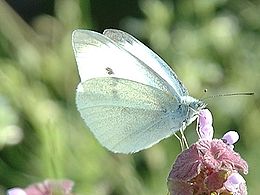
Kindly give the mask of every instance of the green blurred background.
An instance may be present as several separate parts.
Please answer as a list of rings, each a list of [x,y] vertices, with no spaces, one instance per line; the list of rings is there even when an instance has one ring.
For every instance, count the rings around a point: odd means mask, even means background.
[[[91,0],[21,0],[19,1],[8,1],[17,11],[11,8],[6,1],[0,1],[0,194],[9,188],[16,186],[22,187],[49,178],[69,178],[75,182],[74,193],[79,194],[117,195],[138,194],[142,195],[155,194],[167,194],[166,180],[172,164],[180,150],[179,143],[175,137],[168,138],[151,148],[132,155],[113,154],[101,146],[86,127],[75,107],[75,90],[79,80],[77,69],[71,46],[71,33],[73,29],[81,28],[95,30],[101,32],[107,28],[118,28],[128,32],[143,42],[155,51],[170,64],[189,90],[191,95],[198,98],[215,94],[245,91],[253,91],[256,95],[249,97],[214,98],[208,101],[208,108],[212,111],[214,119],[215,137],[222,137],[223,133],[231,129],[237,130],[241,137],[235,148],[249,164],[249,173],[246,177],[249,194],[257,194],[260,190],[260,148],[260,102],[259,98],[260,86],[260,2],[243,0],[232,1],[224,0],[178,0],[174,1],[144,0]],[[185,132],[190,144],[196,140],[195,125],[193,123]],[[208,89],[207,94],[203,94],[203,89]]]

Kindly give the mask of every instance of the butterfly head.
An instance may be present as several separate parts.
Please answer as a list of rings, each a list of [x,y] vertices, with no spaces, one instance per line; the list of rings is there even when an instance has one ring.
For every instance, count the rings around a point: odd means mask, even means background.
[[[183,97],[182,98],[182,103],[186,105],[187,105],[188,109],[188,114],[186,120],[186,125],[188,125],[196,119],[200,111],[201,110],[206,107],[206,103],[205,103],[202,101],[194,98],[190,96],[185,96]]]
[[[189,109],[193,111],[195,113],[197,113],[202,109],[206,107],[206,103],[201,100],[193,98],[194,97],[189,96],[186,96],[182,97],[182,102],[186,105],[187,105]]]
[[[200,100],[194,99],[195,100],[189,103],[191,104],[188,105],[190,109],[194,110],[194,112],[198,112],[204,108],[205,108],[207,104],[204,102]]]

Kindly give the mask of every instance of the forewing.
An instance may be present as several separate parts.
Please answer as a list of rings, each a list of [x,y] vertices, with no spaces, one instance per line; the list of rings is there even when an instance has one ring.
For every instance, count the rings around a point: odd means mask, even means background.
[[[135,57],[125,50],[112,40],[102,34],[93,31],[83,30],[74,30],[72,37],[72,42],[75,55],[81,80],[83,82],[90,79],[102,77],[110,77],[121,78],[130,80],[134,81],[157,88],[166,92],[170,91],[170,87],[165,80],[162,79],[155,71],[148,67],[141,61]]]
[[[171,68],[154,52],[128,33],[119,30],[113,29],[106,29],[103,34],[111,39],[117,43],[122,47],[133,55],[138,59],[148,66],[161,76],[174,90],[174,92],[178,94],[180,96],[184,96],[188,95],[188,91]]]
[[[132,153],[149,147],[160,141],[160,140],[169,136],[179,129],[182,124],[182,119],[178,118],[181,114],[172,115],[172,111],[176,111],[178,107],[178,103],[174,96],[156,88],[145,85],[129,80],[114,78],[94,78],[79,84],[77,91],[76,101],[78,109],[80,112],[87,125],[101,144],[113,152],[128,153]]]

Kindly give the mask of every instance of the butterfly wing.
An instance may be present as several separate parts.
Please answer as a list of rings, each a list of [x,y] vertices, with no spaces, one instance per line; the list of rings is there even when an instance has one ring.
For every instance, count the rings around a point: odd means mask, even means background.
[[[72,35],[72,42],[75,55],[81,80],[81,82],[94,78],[103,77],[110,77],[127,79],[151,86],[167,92],[171,91],[169,84],[163,79],[153,70],[148,66],[140,60],[135,57],[125,50],[112,40],[102,34],[95,32],[87,30],[75,30]]]
[[[133,81],[119,78],[97,78],[91,79],[79,84],[77,91],[76,101],[78,109],[80,112],[87,125],[101,144],[113,152],[128,153],[132,153],[149,147],[179,130],[182,125],[183,118],[185,118],[183,110],[178,111],[178,103],[174,96],[156,88]],[[174,114],[171,110],[175,110]]]
[[[154,52],[128,33],[119,30],[113,29],[107,29],[102,33],[117,43],[122,47],[133,55],[138,59],[142,61],[143,63],[147,65],[157,73],[174,89],[173,94],[177,93],[180,96],[187,96],[188,92],[186,88],[169,66]]]
[[[81,81],[77,89],[76,100],[78,109],[87,125],[102,145],[115,152],[128,153],[135,152],[149,147],[170,135],[180,129],[187,114],[187,107],[180,105],[180,97],[162,76],[156,73],[155,70],[130,52],[108,37],[96,32],[85,30],[77,30],[73,32],[72,41]]]

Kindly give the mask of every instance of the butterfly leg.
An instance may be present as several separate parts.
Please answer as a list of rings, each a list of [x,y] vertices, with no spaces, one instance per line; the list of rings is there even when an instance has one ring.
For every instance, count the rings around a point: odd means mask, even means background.
[[[199,116],[196,121],[196,131],[199,137],[199,140],[201,138],[199,130]]]
[[[184,134],[185,124],[185,122],[183,122],[183,124],[181,128],[180,127],[180,131],[181,137],[178,136],[177,133],[174,133],[175,137],[179,140],[181,147],[182,151],[186,148],[190,147],[188,145],[188,144],[187,140]]]
[[[177,134],[178,133],[174,133],[175,137],[179,140],[181,147],[182,152],[184,149],[184,144],[182,140]]]
[[[186,148],[189,148],[187,140],[184,134],[185,124],[185,122],[183,122],[183,125],[181,129],[180,127],[181,138],[184,146],[185,144]]]

